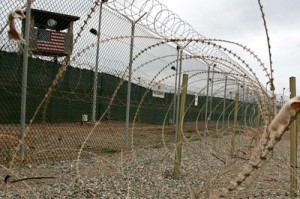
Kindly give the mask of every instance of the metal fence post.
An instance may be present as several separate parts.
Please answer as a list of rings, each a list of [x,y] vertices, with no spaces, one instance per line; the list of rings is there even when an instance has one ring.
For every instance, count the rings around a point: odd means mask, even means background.
[[[28,63],[28,54],[29,46],[28,48],[29,42],[29,32],[30,28],[31,12],[31,1],[29,0],[27,2],[26,14],[25,29],[25,40],[27,44],[28,45],[24,45],[23,52],[23,61],[22,80],[22,84],[21,103],[21,107],[20,126],[20,131],[19,135],[20,145],[20,157],[21,161],[23,161],[25,152],[24,141],[26,126],[26,107],[27,87],[27,83]]]
[[[125,145],[127,149],[128,147],[128,140],[129,128],[130,112],[130,108],[131,90],[131,80],[132,72],[133,52],[134,40],[135,26],[137,22],[141,20],[141,18],[145,16],[146,12],[135,21],[130,20],[127,16],[124,17],[131,21],[132,26],[131,27],[131,33],[130,50],[129,64],[128,73],[128,77],[127,94],[126,111],[126,119],[125,136]]]
[[[210,77],[209,79],[210,75],[210,65],[208,65],[207,80],[207,84],[206,97],[205,108],[205,112],[204,127],[204,132],[206,133],[208,131],[208,127],[207,123],[208,123],[207,119],[208,109],[208,97],[209,87],[209,83]]]
[[[246,93],[246,97],[244,101],[245,106],[244,117],[245,126],[247,126],[247,115],[248,103],[248,99],[249,89],[247,86]]]
[[[100,43],[101,30],[102,12],[102,7],[103,3],[107,2],[107,0],[102,0],[100,3],[99,20],[98,24],[97,37],[97,45],[96,56],[96,60],[94,74],[93,91],[93,95],[92,112],[92,122],[95,122],[96,120],[96,110],[97,100],[98,80],[98,76],[99,58],[99,52],[100,48],[99,47]]]
[[[216,64],[214,64],[213,67],[212,75],[211,82],[211,89],[210,100],[209,115],[208,120],[210,121],[211,120],[212,112],[212,107],[213,93],[213,89],[214,79],[214,75]]]
[[[178,90],[177,95],[176,108],[176,112],[175,125],[176,123],[175,137],[177,137],[179,129],[178,127],[179,117],[180,99],[180,95],[182,91],[180,87],[181,80],[182,68],[182,58],[183,50],[181,47],[180,49],[179,61],[179,65],[178,82]]]
[[[176,47],[179,48],[180,55],[179,56],[179,65],[178,82],[178,88],[176,106],[176,123],[175,121],[176,126],[175,133],[175,138],[177,135],[179,130],[178,126],[179,118],[180,99],[180,91],[181,93],[180,85],[181,81],[182,67],[182,63],[183,49],[188,46],[189,42],[188,43],[182,47],[178,46]]]
[[[222,124],[222,128],[224,131],[225,121],[225,115],[226,111],[225,113],[226,105],[226,98],[227,84],[227,74],[225,77],[224,95],[223,110]]]
[[[180,46],[178,44],[177,47],[177,58],[176,62],[175,75],[175,84],[174,99],[174,103],[173,118],[173,124],[176,124],[176,104],[177,106],[176,102],[177,102],[176,100],[178,92],[177,85],[178,84],[177,81],[178,77],[179,61]]]

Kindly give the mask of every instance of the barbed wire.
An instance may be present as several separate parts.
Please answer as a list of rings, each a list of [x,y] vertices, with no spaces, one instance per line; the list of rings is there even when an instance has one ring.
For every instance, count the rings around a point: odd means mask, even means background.
[[[183,20],[177,15],[157,0],[146,0],[143,4],[138,6],[134,3],[138,2],[135,0],[125,0],[122,5],[118,0],[114,0],[107,4],[109,8],[127,16],[133,20],[136,19],[145,13],[148,13],[141,19],[140,23],[148,29],[158,35],[164,38],[187,38],[191,39],[195,38],[200,39],[205,39],[205,37],[196,31],[190,24]],[[221,51],[217,48],[213,46],[209,46],[209,47],[205,53],[205,48],[207,48],[207,45],[203,45],[200,43],[196,43],[192,46],[188,46],[184,49],[189,53],[199,55],[201,54],[206,55],[211,55],[222,58],[229,61],[229,60],[233,62],[225,53]],[[184,44],[184,40],[180,41],[177,41],[177,45]]]
[[[71,177],[62,195],[68,197],[72,186],[79,185],[79,192],[88,193],[90,197],[99,197],[95,191],[86,187],[82,165],[86,158],[96,157],[99,164],[105,159],[102,151],[116,150],[120,154],[121,163],[105,162],[117,170],[114,174],[119,175],[129,181],[126,171],[137,167],[123,164],[124,153],[131,162],[140,163],[140,158],[134,153],[147,145],[156,148],[158,140],[168,156],[170,162],[174,162],[173,156],[174,136],[176,128],[172,116],[177,110],[173,107],[182,88],[180,83],[176,85],[177,71],[178,61],[183,62],[182,73],[189,74],[186,109],[183,114],[188,128],[183,127],[183,141],[188,150],[193,149],[194,154],[202,156],[202,150],[194,149],[192,144],[207,145],[208,151],[222,165],[220,169],[225,172],[235,162],[234,158],[227,155],[231,133],[253,131],[256,136],[260,136],[261,125],[267,126],[272,115],[271,107],[273,103],[256,74],[262,72],[271,80],[273,75],[254,51],[242,44],[220,39],[206,38],[193,29],[194,28],[157,0],[133,1],[126,0],[96,1],[78,1],[41,0],[32,2],[33,8],[55,13],[73,15],[81,18],[74,25],[73,51],[68,58],[49,57],[30,53],[29,64],[28,109],[25,140],[18,139],[19,128],[17,119],[21,83],[20,83],[22,59],[21,48],[17,43],[9,41],[5,33],[7,26],[6,21],[1,21],[0,31],[1,45],[1,73],[0,78],[1,100],[5,105],[1,107],[1,138],[0,165],[5,164],[5,172],[12,172],[17,164],[64,160],[72,160]],[[124,135],[126,98],[129,79],[132,74],[131,108],[130,117],[130,151],[124,152]],[[95,74],[99,75],[96,100],[97,116],[95,121],[82,121],[85,117],[90,115],[93,94],[92,81]],[[224,46],[226,44],[239,47],[258,64],[260,71],[255,71],[240,54]],[[97,24],[101,4],[103,3],[103,26],[99,42],[90,32]],[[131,43],[130,25],[145,14],[137,25],[132,60],[128,56]],[[18,6],[24,7],[24,1],[9,1],[1,9],[3,18]],[[160,138],[144,145],[136,142],[138,136],[144,141],[157,132],[161,133]],[[25,143],[27,148],[27,159],[23,162],[18,159],[19,146]],[[153,97],[153,89],[160,84],[164,88],[164,98]],[[210,164],[208,183],[214,183],[219,174],[214,173]],[[160,185],[166,183],[151,176],[143,176]],[[95,61],[96,50],[100,46],[100,59]],[[197,139],[194,144],[189,137],[190,131]],[[133,72],[129,74],[129,66],[128,61],[132,61]],[[178,51],[183,49],[182,58],[178,59]],[[239,124],[233,127],[234,116]],[[190,172],[184,164],[183,167],[184,172]],[[210,185],[204,185],[211,190],[216,190]],[[17,27],[21,29],[22,24],[18,22]],[[268,137],[267,132],[263,131],[263,136]],[[57,171],[59,167],[53,166],[53,170]],[[100,66],[97,72],[96,63]],[[147,172],[149,168],[141,168]],[[196,106],[195,100],[200,100]],[[227,176],[233,176],[233,172]]]

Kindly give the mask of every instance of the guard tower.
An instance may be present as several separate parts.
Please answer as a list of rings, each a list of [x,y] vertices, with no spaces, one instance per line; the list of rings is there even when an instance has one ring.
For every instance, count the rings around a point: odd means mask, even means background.
[[[70,56],[72,52],[73,46],[73,23],[79,19],[79,17],[57,13],[40,10],[32,9],[31,12],[30,37],[29,42],[29,47],[32,53],[33,54],[47,56],[55,56],[53,57],[62,56]],[[25,23],[25,20],[23,20],[23,28]]]

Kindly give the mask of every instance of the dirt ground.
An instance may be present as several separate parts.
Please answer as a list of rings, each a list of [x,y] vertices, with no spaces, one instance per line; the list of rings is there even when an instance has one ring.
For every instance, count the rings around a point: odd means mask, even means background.
[[[127,148],[125,142],[125,123],[117,121],[105,121],[96,125],[92,123],[52,124],[34,124],[28,128],[25,138],[25,158],[23,163],[40,163],[49,160],[61,160],[76,159],[79,151],[83,145],[82,157],[88,157],[93,154],[109,154],[132,148],[158,148],[174,144],[176,127],[173,125],[154,125],[135,123],[133,126],[131,123],[128,133],[128,143]],[[18,144],[19,125],[0,125],[0,164],[8,164],[11,160],[14,153],[15,155]],[[185,124],[183,130],[184,139],[191,140],[197,140],[204,136],[221,136],[220,126],[216,123],[211,122],[208,126],[208,133],[203,133],[205,128],[203,123],[193,123]],[[258,138],[260,134],[259,132],[254,132],[248,127],[242,128],[242,132],[247,136]],[[289,134],[287,131],[282,139],[289,139]],[[232,131],[232,129],[224,129],[227,133]]]
[[[124,123],[118,122],[105,121],[96,126],[88,123],[81,125],[80,123],[72,124],[58,124],[36,125],[31,126],[26,137],[26,154],[23,169],[17,170],[19,160],[13,162],[15,174],[13,178],[21,178],[28,175],[43,176],[60,176],[60,180],[64,180],[63,172],[68,172],[69,178],[67,184],[73,181],[75,175],[74,164],[72,160],[76,160],[80,147],[84,144],[83,152],[81,156],[81,176],[85,179],[99,178],[100,179],[104,176],[115,176],[120,170],[116,166],[126,162],[130,162],[133,156],[126,155],[124,133]],[[183,159],[186,161],[192,161],[191,164],[186,163],[186,165],[201,164],[186,171],[188,180],[193,179],[196,170],[198,176],[194,183],[197,183],[203,180],[206,189],[213,189],[209,183],[213,176],[215,177],[220,176],[220,182],[216,183],[225,185],[235,174],[247,160],[251,150],[250,145],[260,138],[259,130],[252,130],[248,127],[239,129],[239,138],[241,142],[237,143],[238,150],[236,158],[228,157],[227,151],[230,147],[231,129],[220,131],[216,129],[216,124],[212,122],[209,126],[209,133],[203,133],[204,124],[186,124],[184,127],[184,142],[190,142],[186,145],[192,153]],[[251,184],[252,188],[248,190],[246,186],[241,189],[246,190],[248,195],[260,195],[259,189],[264,190],[264,186],[268,187],[266,190],[281,194],[279,198],[284,198],[289,186],[288,179],[288,147],[289,133],[286,132],[281,143],[276,148],[273,159],[264,166],[264,170],[259,171],[259,175],[253,177]],[[142,151],[148,153],[149,159],[153,153],[163,160],[167,160],[162,153],[156,152],[165,147],[171,150],[175,140],[175,127],[172,125],[167,126],[140,124],[136,124],[129,130],[129,152],[133,147],[137,151]],[[2,158],[0,172],[4,174],[9,172],[4,166],[11,162],[11,156],[15,151],[14,147],[17,145],[18,126],[13,126],[1,126],[2,132],[0,141]],[[38,191],[40,185],[50,184],[55,184],[59,187],[61,182],[54,179],[44,179],[46,180],[31,181],[27,182]],[[25,184],[19,182],[17,189],[27,189]],[[191,184],[195,191],[203,185],[195,184]],[[193,160],[192,155],[196,155],[201,161]],[[261,195],[255,198],[275,198],[270,196],[266,197]],[[144,169],[149,164],[151,165],[154,161],[147,163],[146,159]],[[91,162],[87,159],[97,159],[97,163]],[[1,183],[0,190],[5,188],[5,184]],[[66,167],[58,164],[65,161]],[[153,173],[160,165],[158,160],[157,167],[155,167]],[[164,183],[168,184],[169,180],[166,178]],[[141,157],[135,157],[139,162]],[[147,172],[152,172],[149,167]],[[3,181],[6,176],[2,175]],[[194,148],[194,144],[199,148]],[[167,164],[172,166],[172,162]],[[219,164],[220,168],[215,166]],[[171,189],[177,190],[177,187]],[[88,179],[85,183],[89,183]]]
[[[126,149],[125,138],[125,123],[116,121],[105,121],[96,125],[92,123],[52,124],[34,124],[28,127],[25,138],[25,159],[23,163],[40,163],[51,159],[64,160],[77,158],[78,151],[84,144],[82,156],[89,156],[93,154],[120,152],[122,149]],[[131,124],[127,135],[128,143],[127,149],[136,148],[157,148],[173,144],[175,140],[175,133],[176,129],[174,125],[153,125],[136,123],[133,125]],[[0,147],[0,163],[5,164],[9,163],[19,143],[18,139],[19,129],[19,125],[0,125]],[[204,128],[204,125],[200,123],[198,124],[191,123],[185,125],[183,131],[185,139],[199,139]],[[208,125],[208,129],[213,130],[216,128],[216,124],[212,123]]]

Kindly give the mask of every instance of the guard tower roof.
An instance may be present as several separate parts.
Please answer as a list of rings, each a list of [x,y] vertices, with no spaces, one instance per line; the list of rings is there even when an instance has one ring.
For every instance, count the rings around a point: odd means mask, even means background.
[[[64,30],[68,28],[70,23],[74,21],[76,21],[80,19],[80,17],[69,15],[58,13],[51,12],[42,10],[32,9],[31,10],[31,15],[34,19],[34,26],[40,29],[42,29],[49,28],[47,24],[48,20],[51,19],[55,20],[57,23],[52,29],[59,31]]]

